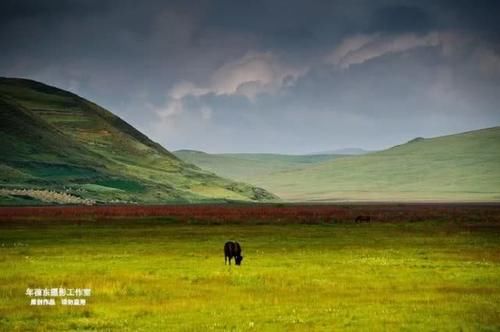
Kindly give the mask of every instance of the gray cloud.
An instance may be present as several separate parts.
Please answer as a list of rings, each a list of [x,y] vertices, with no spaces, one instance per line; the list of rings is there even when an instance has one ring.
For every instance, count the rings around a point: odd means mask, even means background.
[[[5,0],[0,5],[0,75],[28,77],[71,90],[110,109],[170,149],[197,148],[212,151],[255,151],[306,152],[352,146],[383,148],[417,136],[431,136],[500,124],[499,100],[500,90],[500,24],[495,15],[500,9],[497,1],[420,1],[398,0],[364,1],[172,1],[103,1],[57,0],[48,2]]]

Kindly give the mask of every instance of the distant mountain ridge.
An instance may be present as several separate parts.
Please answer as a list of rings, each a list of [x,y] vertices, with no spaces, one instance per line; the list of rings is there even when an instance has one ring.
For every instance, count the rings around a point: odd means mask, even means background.
[[[340,149],[323,151],[319,152],[311,153],[309,155],[327,154],[346,155],[360,155],[375,152],[377,151],[371,151],[360,148],[342,148]]]
[[[68,195],[105,203],[150,203],[220,201],[228,200],[263,201],[277,199],[274,195],[264,190],[246,184],[225,179],[186,163],[118,117],[95,104],[72,93],[31,80],[8,78],[0,78],[0,137],[2,141],[0,148],[0,190],[0,204],[30,204],[39,202],[35,198],[16,194],[19,189],[37,190],[37,198],[42,197],[38,191],[51,191],[64,192]]]

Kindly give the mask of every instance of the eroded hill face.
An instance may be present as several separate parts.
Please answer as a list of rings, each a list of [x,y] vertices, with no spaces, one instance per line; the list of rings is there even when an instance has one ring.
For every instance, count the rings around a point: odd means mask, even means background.
[[[259,188],[221,178],[184,162],[119,118],[99,106],[68,92],[29,80],[0,78],[0,136],[2,140],[0,166],[1,171],[0,186],[9,189],[25,188],[29,189],[63,191],[79,197],[89,198],[101,202],[134,202],[153,203],[214,200],[249,200],[262,201],[274,199],[273,195]],[[3,200],[15,204],[29,199],[18,196],[5,198],[4,194]]]

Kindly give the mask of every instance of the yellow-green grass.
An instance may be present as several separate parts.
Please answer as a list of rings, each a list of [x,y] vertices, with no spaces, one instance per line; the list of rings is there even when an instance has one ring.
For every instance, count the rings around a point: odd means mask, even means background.
[[[188,331],[227,330],[241,331],[424,330],[500,330],[500,241],[498,225],[474,225],[434,222],[312,225],[179,225],[168,219],[101,222],[83,222],[79,224],[21,223],[0,226],[0,330],[13,331],[97,330]],[[91,288],[93,293],[85,307],[33,307],[24,293],[27,287]],[[225,267],[222,250],[225,240],[236,239],[242,244],[244,258],[242,266]]]

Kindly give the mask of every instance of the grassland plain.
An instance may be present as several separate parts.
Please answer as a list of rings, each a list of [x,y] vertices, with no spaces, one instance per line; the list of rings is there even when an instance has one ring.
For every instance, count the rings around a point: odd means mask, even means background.
[[[406,222],[403,218],[399,221],[357,224],[345,222],[313,225],[290,224],[286,225],[260,224],[227,224],[223,225],[179,224],[173,218],[156,218],[71,221],[64,220],[4,221],[0,222],[0,329],[7,331],[103,330],[120,331],[158,331],[163,330],[186,331],[215,330],[249,331],[416,330],[500,330],[500,226],[497,222],[437,221]],[[32,307],[24,291],[29,287],[92,288],[92,294],[85,307]],[[243,266],[224,266],[222,247],[227,239],[236,239],[243,245]]]

